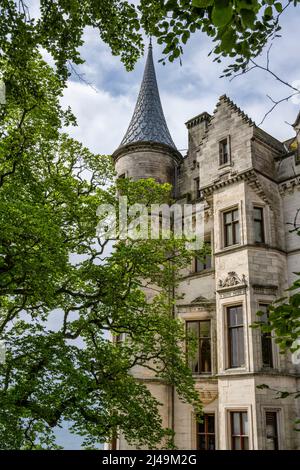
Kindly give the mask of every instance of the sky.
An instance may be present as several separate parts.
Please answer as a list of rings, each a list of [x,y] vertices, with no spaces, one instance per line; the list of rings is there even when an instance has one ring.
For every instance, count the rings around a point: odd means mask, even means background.
[[[280,99],[290,94],[290,89],[278,83],[271,75],[259,70],[254,70],[247,74],[231,81],[227,78],[219,78],[226,64],[215,64],[208,55],[212,47],[212,42],[201,33],[196,33],[185,47],[181,66],[178,60],[164,66],[157,61],[162,57],[162,49],[153,42],[153,50],[160,95],[166,119],[173,139],[178,149],[184,153],[187,146],[187,131],[184,123],[194,116],[204,111],[212,113],[220,95],[226,94],[246,113],[258,124],[270,108],[271,103],[267,95],[275,99]],[[86,63],[76,68],[78,74],[84,74],[85,79],[91,86],[79,80],[77,75],[73,74],[70,78],[62,100],[63,107],[71,106],[79,126],[68,129],[68,133],[80,141],[92,151],[101,154],[111,154],[119,145],[128,127],[134,108],[142,78],[145,58],[139,60],[133,72],[127,72],[119,57],[113,57],[107,45],[100,40],[97,30],[87,29],[85,33],[85,43],[80,52]],[[291,8],[284,13],[282,20],[282,37],[277,39],[272,48],[270,59],[271,69],[283,79],[300,86],[300,63],[299,59],[300,29],[300,8]],[[285,102],[275,109],[262,125],[263,129],[282,140],[292,137],[294,132],[289,123],[293,123],[300,108],[300,100],[296,102]],[[63,429],[56,429],[57,442],[67,449],[80,449],[81,438],[68,434],[66,424]],[[38,0],[27,0],[32,17],[38,15]],[[258,62],[265,65],[265,57],[261,57]],[[52,62],[48,54],[44,53],[45,60]]]
[[[162,56],[162,48],[154,43],[153,50],[160,95],[166,119],[173,139],[179,150],[187,148],[187,131],[184,123],[192,117],[204,111],[212,113],[220,96],[225,93],[258,124],[272,105],[267,95],[277,100],[290,95],[290,89],[281,84],[266,72],[256,69],[231,81],[227,78],[219,78],[226,64],[216,64],[208,54],[212,47],[212,42],[201,33],[196,33],[185,47],[181,67],[178,61],[164,65],[157,62]],[[80,52],[86,63],[75,68],[92,86],[87,85],[74,74],[70,77],[62,102],[65,106],[70,105],[77,118],[78,127],[67,131],[94,152],[102,154],[111,154],[119,145],[126,131],[133,112],[143,74],[145,58],[139,60],[133,72],[127,72],[119,58],[111,55],[109,48],[100,39],[96,30],[88,29],[85,34],[85,43]],[[281,38],[277,38],[271,49],[270,58],[271,69],[284,80],[300,85],[300,66],[299,55],[300,33],[300,8],[291,7],[283,15]],[[293,102],[285,102],[276,108],[264,122],[262,128],[280,140],[284,140],[293,136],[293,130],[290,125],[294,122],[300,107],[300,100]],[[257,61],[265,66],[266,60],[264,55]]]

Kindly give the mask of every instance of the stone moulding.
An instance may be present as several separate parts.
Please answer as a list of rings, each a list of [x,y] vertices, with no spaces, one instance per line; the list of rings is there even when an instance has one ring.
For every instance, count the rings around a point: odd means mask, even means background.
[[[252,286],[255,294],[259,294],[274,295],[274,296],[277,295],[278,287],[279,286],[273,285],[265,285],[253,284]]]
[[[146,142],[139,141],[141,142],[137,142],[129,143],[118,148],[112,155],[112,157],[115,162],[121,157],[128,154],[142,152],[144,151],[149,152],[149,151],[158,152],[171,156],[179,163],[183,160],[183,158],[180,152],[163,143],[151,142]]]

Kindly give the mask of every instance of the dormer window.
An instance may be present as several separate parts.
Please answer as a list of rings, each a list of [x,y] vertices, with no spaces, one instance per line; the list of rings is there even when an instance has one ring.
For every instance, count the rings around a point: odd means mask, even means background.
[[[221,140],[219,143],[219,165],[222,166],[228,164],[230,160],[230,153],[229,142],[229,138],[228,138]]]

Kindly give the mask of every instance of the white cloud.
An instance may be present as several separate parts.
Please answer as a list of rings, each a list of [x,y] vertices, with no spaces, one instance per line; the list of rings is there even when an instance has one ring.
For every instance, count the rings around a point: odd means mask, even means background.
[[[225,93],[258,124],[271,106],[271,101],[267,98],[267,94],[277,100],[289,94],[289,89],[261,70],[254,70],[232,81],[219,78],[225,64],[215,64],[208,55],[212,42],[200,33],[195,35],[185,49],[182,68],[178,62],[164,66],[156,62],[162,56],[158,46],[154,47],[157,73],[162,102],[167,122],[176,145],[181,149],[187,147],[187,133],[184,124],[188,119],[204,111],[212,113],[220,95]],[[134,71],[127,73],[119,58],[111,55],[109,47],[102,42],[97,31],[87,27],[85,34],[85,45],[81,48],[82,56],[86,59],[86,63],[78,68],[79,73],[85,73],[85,79],[98,89],[98,93],[72,75],[63,99],[63,105],[71,105],[78,121],[78,127],[71,130],[71,134],[89,147],[92,151],[102,153],[111,153],[118,147],[130,121],[141,82],[144,64],[144,60],[139,61]],[[279,76],[292,82],[300,79],[300,63],[296,59],[298,55],[298,44],[296,40],[300,15],[300,8],[291,8],[283,20],[283,37],[276,40],[271,51],[271,67]],[[284,121],[293,122],[300,106],[291,102],[280,104],[265,121],[262,127],[279,139],[284,139],[293,135],[293,129]],[[264,63],[264,59],[260,58],[260,63]]]
[[[100,90],[96,91],[84,83],[69,81],[62,102],[65,107],[70,105],[77,118],[78,126],[73,128],[69,128],[69,132],[72,136],[80,141],[95,153],[110,154],[118,147],[127,128],[134,104],[127,96],[112,96],[108,91]]]

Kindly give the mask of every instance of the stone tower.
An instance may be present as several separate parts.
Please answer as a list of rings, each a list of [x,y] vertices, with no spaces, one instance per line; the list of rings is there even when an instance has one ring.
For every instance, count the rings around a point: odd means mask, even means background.
[[[115,167],[118,177],[129,177],[135,180],[145,178],[154,178],[157,182],[174,184],[175,174],[175,168],[182,159],[182,155],[178,152],[169,132],[164,115],[159,94],[153,60],[152,47],[150,42],[148,53],[143,79],[133,115],[127,131],[118,149],[114,152],[113,156],[115,163]]]

